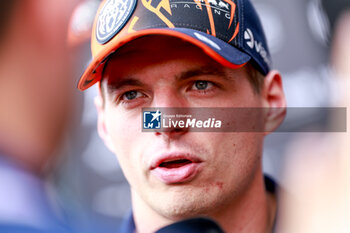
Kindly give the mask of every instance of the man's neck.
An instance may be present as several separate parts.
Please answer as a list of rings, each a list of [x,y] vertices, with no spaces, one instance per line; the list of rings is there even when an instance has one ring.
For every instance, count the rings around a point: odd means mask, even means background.
[[[276,210],[276,201],[274,195],[266,192],[263,178],[261,172],[253,181],[249,188],[238,198],[232,201],[218,210],[210,213],[202,214],[213,219],[222,227],[222,229],[228,233],[249,233],[253,232],[260,233],[270,233],[272,230],[274,222]],[[175,221],[164,217],[160,215],[147,205],[133,190],[132,195],[134,215],[135,224],[137,233],[147,233],[154,232],[165,226],[175,222]]]
[[[226,233],[248,233],[252,232],[259,233],[271,233],[274,223],[276,212],[276,199],[274,195],[266,191],[263,178],[264,177],[260,176],[256,178],[255,184],[250,187],[244,195],[229,204],[215,213],[215,212],[209,216],[217,221]]]

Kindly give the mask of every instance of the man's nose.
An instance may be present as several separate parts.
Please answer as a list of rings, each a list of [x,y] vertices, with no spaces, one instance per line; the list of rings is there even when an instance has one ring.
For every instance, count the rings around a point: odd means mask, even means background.
[[[181,95],[181,93],[169,88],[168,89],[164,88],[154,96],[154,99],[152,105],[153,108],[161,108],[162,113],[163,115],[162,120],[166,124],[161,126],[163,127],[155,132],[155,136],[162,137],[166,140],[172,140],[177,139],[183,135],[188,132],[188,128],[187,128],[175,123],[185,119],[179,117],[175,117],[181,113],[188,110],[188,104],[184,96]],[[174,117],[169,117],[170,116],[176,116]],[[163,117],[167,115],[168,117]]]

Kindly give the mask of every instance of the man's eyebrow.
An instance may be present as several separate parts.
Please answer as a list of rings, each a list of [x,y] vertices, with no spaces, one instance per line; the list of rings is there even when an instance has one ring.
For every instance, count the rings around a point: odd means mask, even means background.
[[[137,79],[130,77],[126,77],[128,78],[117,79],[119,80],[114,80],[108,83],[107,84],[107,88],[109,92],[113,92],[117,91],[121,89],[125,86],[141,86],[145,85],[144,83]]]
[[[176,79],[179,81],[185,80],[190,78],[198,76],[207,75],[219,76],[225,79],[229,79],[229,78],[223,68],[215,66],[207,65],[201,67],[186,71],[183,72],[176,76]]]

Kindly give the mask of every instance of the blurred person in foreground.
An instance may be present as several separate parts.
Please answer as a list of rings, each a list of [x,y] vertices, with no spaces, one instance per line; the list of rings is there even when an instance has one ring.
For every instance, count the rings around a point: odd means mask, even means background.
[[[350,99],[350,48],[349,44],[350,38],[350,0],[338,0],[334,1],[324,0],[322,2],[330,22],[331,30],[332,34],[330,51],[330,63],[333,73],[333,82],[334,86],[332,92],[331,100],[334,107],[346,107],[347,111],[346,120],[346,132],[342,133],[314,134],[305,135],[292,144],[288,150],[289,158],[284,175],[287,183],[297,191],[292,196],[282,196],[282,203],[280,223],[278,228],[280,232],[292,233],[296,232],[309,233],[350,232],[350,223],[349,219],[350,207],[350,143],[349,125],[350,119],[349,115]],[[335,114],[330,116],[330,127],[338,121],[342,117]]]
[[[59,207],[48,190],[46,179],[49,175],[61,145],[63,136],[66,132],[72,113],[74,98],[71,86],[73,81],[71,72],[69,68],[68,49],[66,45],[66,34],[71,5],[63,1],[31,0],[21,1],[0,1],[0,29],[1,33],[0,44],[0,174],[0,232],[20,232],[28,230],[43,231],[64,232],[67,228],[65,220]]]
[[[273,232],[277,210],[275,183],[263,175],[261,162],[264,137],[279,126],[285,115],[285,101],[281,77],[277,71],[271,70],[270,56],[261,24],[252,4],[247,0],[208,1],[204,0],[166,1],[107,0],[102,2],[96,17],[91,42],[93,58],[77,86],[83,91],[98,82],[100,92],[96,100],[98,115],[98,130],[107,147],[115,153],[131,188],[133,211],[120,230],[124,233],[139,232],[153,232],[169,224],[185,219],[200,216],[210,217],[218,222],[225,232]],[[195,108],[259,108],[264,110],[257,120],[252,117],[241,118],[235,123],[248,126],[244,132],[193,132],[188,128],[177,126],[164,131],[142,132],[142,111],[144,107]],[[159,112],[155,112],[152,121],[159,117]]]

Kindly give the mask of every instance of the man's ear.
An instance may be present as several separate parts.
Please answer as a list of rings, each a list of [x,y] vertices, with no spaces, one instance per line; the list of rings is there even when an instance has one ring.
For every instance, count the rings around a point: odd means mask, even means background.
[[[96,96],[94,100],[98,115],[97,124],[98,133],[101,138],[102,139],[109,150],[114,153],[114,149],[112,141],[107,128],[106,125],[105,119],[105,115],[104,102],[101,95],[101,91],[100,91],[98,96]]]
[[[282,84],[282,80],[281,76],[278,71],[273,70],[269,72],[265,78],[263,87],[262,94],[264,100],[263,107],[266,108],[265,115],[265,130],[266,134],[267,134],[277,129],[284,119],[286,114],[286,102]]]

